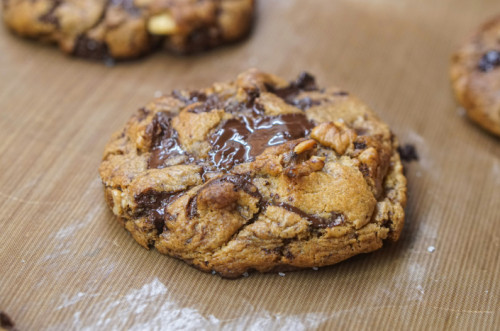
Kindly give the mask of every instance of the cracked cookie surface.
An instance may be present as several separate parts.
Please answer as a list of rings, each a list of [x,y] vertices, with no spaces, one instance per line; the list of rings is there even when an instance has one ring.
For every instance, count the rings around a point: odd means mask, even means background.
[[[2,0],[4,21],[9,28],[19,35],[57,44],[65,52],[76,56],[95,59],[118,59],[135,58],[162,47],[178,53],[189,53],[209,49],[222,44],[236,41],[246,36],[250,30],[254,8],[254,0]]]
[[[124,129],[114,134],[106,147],[99,171],[105,188],[106,201],[120,222],[144,248],[154,247],[160,252],[183,260],[204,271],[214,271],[225,277],[236,277],[253,270],[265,272],[331,265],[360,253],[366,253],[380,248],[385,240],[397,241],[403,226],[406,197],[406,181],[397,149],[398,143],[388,126],[379,120],[367,106],[350,94],[337,88],[320,89],[312,76],[304,73],[291,83],[273,75],[254,70],[250,70],[239,75],[233,83],[218,83],[199,91],[176,91],[155,100],[141,109],[129,120]]]
[[[458,100],[465,109],[469,118],[493,134],[500,136],[500,19],[500,15],[480,27],[470,40],[457,51],[452,57],[450,73],[453,89]]]

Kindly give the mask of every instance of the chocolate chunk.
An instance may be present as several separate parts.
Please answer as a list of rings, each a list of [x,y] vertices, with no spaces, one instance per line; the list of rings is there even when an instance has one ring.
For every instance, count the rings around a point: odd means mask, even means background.
[[[420,160],[417,152],[415,146],[414,146],[410,144],[406,144],[398,147],[398,151],[402,160],[406,162],[416,161]]]
[[[489,51],[481,58],[479,62],[478,67],[481,71],[486,72],[490,71],[494,69],[498,66],[500,66],[500,52],[495,50],[490,50],[492,51]]]
[[[198,113],[209,112],[215,109],[224,109],[224,101],[220,100],[217,94],[212,94],[207,97],[205,94],[197,94],[191,93],[190,103],[199,102],[203,102],[190,109],[189,112],[194,113]]]
[[[188,204],[186,209],[186,213],[188,218],[191,219],[197,216],[198,216],[197,205],[197,201],[198,195],[195,195],[189,199]]]
[[[354,144],[355,149],[358,150],[365,149],[367,146],[365,142],[359,142],[355,141]]]
[[[181,51],[184,53],[192,53],[201,51],[209,49],[219,44],[220,44],[222,38],[220,29],[215,26],[209,27],[201,27],[192,31],[186,38],[185,48]]]
[[[52,6],[48,12],[40,17],[38,21],[55,25],[58,29],[60,26],[59,20],[58,18],[55,14],[56,9],[61,5],[62,1],[63,0],[55,0]]]
[[[72,53],[76,56],[84,57],[96,60],[102,60],[110,58],[109,50],[106,44],[87,37],[83,35],[77,38],[77,39]]]
[[[256,88],[254,89],[245,89],[245,90],[247,94],[247,100],[246,105],[249,109],[250,108],[255,104],[255,100],[259,97],[261,92],[260,89]]]
[[[137,204],[138,215],[136,216],[141,216],[144,210],[148,211],[146,216],[150,222],[154,224],[159,234],[163,232],[165,221],[165,209],[174,201],[184,193],[183,191],[179,192],[161,192],[150,190],[135,196],[135,200]]]
[[[334,212],[330,212],[331,216],[327,218],[323,218],[313,215],[309,214],[294,206],[290,205],[286,203],[280,203],[276,205],[290,212],[292,212],[306,219],[311,222],[311,227],[319,229],[329,228],[340,225],[345,223],[345,216],[342,214]]]
[[[218,169],[228,169],[235,165],[246,162],[252,161],[268,147],[282,144],[288,141],[302,138],[308,135],[313,127],[313,124],[302,114],[287,114],[275,116],[265,116],[255,111],[250,114],[237,117],[226,121],[219,128],[210,138],[210,143],[213,147],[209,152],[212,164]]]
[[[253,185],[250,181],[250,179],[244,176],[238,175],[227,175],[225,176],[215,180],[214,182],[221,181],[223,181],[231,183],[234,185],[236,190],[242,190],[246,193],[250,195],[259,199],[263,198],[262,197],[258,190],[256,186]]]
[[[308,73],[304,72],[299,75],[298,79],[294,82],[291,84],[302,90],[306,91],[310,91],[317,90],[316,82],[315,81],[315,77]]]
[[[296,107],[304,111],[305,111],[313,106],[319,105],[320,103],[320,101],[311,99],[310,97],[305,97],[305,98],[297,100],[293,100],[292,104]]]
[[[178,142],[178,135],[176,131],[172,126],[171,121],[172,115],[165,112],[157,112],[151,123],[146,130],[146,134],[151,135],[151,156],[149,160],[149,168],[165,168],[165,161],[172,156],[184,155],[186,154]]]
[[[275,94],[289,104],[297,106],[298,102],[296,105],[295,97],[302,91],[313,91],[318,89],[315,82],[315,78],[311,75],[307,73],[302,73],[297,79],[296,81],[290,83],[289,86],[283,88],[277,89],[270,85],[266,85],[266,87],[270,92]]]

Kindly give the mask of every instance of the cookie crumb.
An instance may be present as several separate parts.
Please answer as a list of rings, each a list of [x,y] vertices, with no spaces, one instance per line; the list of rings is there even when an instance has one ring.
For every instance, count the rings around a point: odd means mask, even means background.
[[[286,274],[282,272],[279,272],[278,275],[282,277],[285,277]]]
[[[11,318],[5,313],[2,311],[0,311],[0,329],[5,330],[17,330],[15,327],[15,325]]]
[[[411,144],[406,144],[398,147],[398,151],[400,155],[402,160],[406,162],[418,161],[419,157],[417,152],[415,146]]]
[[[426,249],[429,250],[427,251],[431,253],[435,251],[435,247],[434,246],[430,246]]]

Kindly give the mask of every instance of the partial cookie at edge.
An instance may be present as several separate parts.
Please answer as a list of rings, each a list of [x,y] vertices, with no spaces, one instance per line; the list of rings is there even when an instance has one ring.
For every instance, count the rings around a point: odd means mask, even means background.
[[[115,1],[93,0],[78,0],[74,1],[60,0],[2,0],[4,22],[13,31],[22,36],[57,44],[64,52],[78,56],[93,59],[122,59],[133,58],[147,54],[158,48],[163,48],[180,53],[191,53],[205,50],[242,39],[249,33],[252,24],[254,8],[254,0],[204,0],[200,1],[190,0],[121,0]]]
[[[500,15],[481,26],[471,39],[456,52],[453,56],[451,62],[450,73],[453,89],[458,100],[465,109],[469,118],[493,134],[500,135],[500,94],[497,92],[500,91]]]

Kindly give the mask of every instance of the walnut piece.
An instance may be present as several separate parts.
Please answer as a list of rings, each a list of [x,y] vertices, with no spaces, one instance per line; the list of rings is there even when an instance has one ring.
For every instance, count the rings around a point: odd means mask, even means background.
[[[357,135],[354,130],[348,128],[345,123],[336,121],[337,122],[333,122],[323,123],[317,126],[312,130],[311,137],[323,145],[331,148],[335,150],[340,155],[344,154],[347,149],[352,143],[356,139]]]
[[[147,24],[147,28],[150,33],[157,35],[170,35],[176,33],[178,29],[177,25],[174,19],[170,13],[166,12],[161,14],[154,16],[150,18]]]
[[[311,139],[300,142],[294,149],[294,152],[297,154],[301,154],[306,151],[310,150],[314,148],[316,144],[316,141],[312,139]]]

